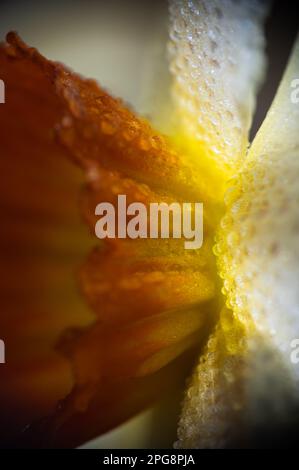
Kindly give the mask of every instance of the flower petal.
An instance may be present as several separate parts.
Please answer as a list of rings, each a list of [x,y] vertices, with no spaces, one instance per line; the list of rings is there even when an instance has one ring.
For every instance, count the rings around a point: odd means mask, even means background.
[[[255,96],[264,71],[264,38],[262,28],[267,9],[267,2],[257,1],[250,1],[214,0],[202,1],[172,0],[170,4],[171,22],[170,36],[171,40],[170,47],[171,68],[174,79],[173,95],[184,138],[189,137],[198,151],[198,147],[204,151],[222,167],[230,173],[244,156],[248,145],[248,134],[255,105]]]
[[[6,361],[0,368],[1,382],[0,392],[1,398],[1,432],[2,443],[10,440],[16,431],[21,429],[34,419],[38,419],[52,411],[61,399],[74,387],[71,367],[67,359],[55,350],[55,345],[65,328],[85,326],[91,323],[93,316],[88,311],[76,291],[73,271],[84,257],[89,245],[86,231],[74,202],[82,182],[82,177],[77,169],[68,160],[54,138],[54,126],[61,113],[61,106],[58,99],[51,93],[51,81],[35,62],[21,55],[17,57],[15,48],[4,44],[0,49],[0,59],[1,77],[5,83],[6,101],[0,109],[1,155],[0,161],[1,237],[1,301],[0,334],[5,343]]]
[[[299,76],[299,41],[297,40],[294,50],[273,104],[250,150],[248,157],[237,175],[231,182],[231,187],[226,196],[227,212],[221,223],[215,251],[218,256],[220,274],[224,281],[223,291],[227,298],[227,307],[208,343],[206,350],[193,377],[186,397],[180,424],[178,447],[197,447],[262,446],[288,445],[287,437],[294,438],[298,431],[298,366],[291,361],[292,340],[299,337],[299,301],[298,294],[299,264],[298,193],[299,171],[298,157],[299,107],[291,98],[293,79]]]
[[[250,312],[258,329],[267,335],[276,346],[280,348],[290,366],[291,340],[299,337],[299,321],[298,272],[299,250],[298,212],[299,193],[298,189],[299,173],[298,157],[299,145],[299,106],[292,99],[292,80],[299,75],[299,38],[272,106],[251,148],[247,159],[238,176],[232,183],[232,188],[227,196],[228,212],[223,221],[223,229],[221,234],[220,249],[222,253],[220,259],[222,274],[224,278],[230,304],[238,316],[242,316],[242,311]]]

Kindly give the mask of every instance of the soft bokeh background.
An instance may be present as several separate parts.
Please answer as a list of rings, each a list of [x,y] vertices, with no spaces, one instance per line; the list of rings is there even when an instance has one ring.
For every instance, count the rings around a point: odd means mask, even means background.
[[[99,82],[116,96],[120,96],[140,113],[151,118],[155,125],[167,130],[170,96],[168,84],[170,80],[167,68],[166,48],[167,32],[167,0],[45,0],[41,2],[37,0],[0,0],[0,38],[4,39],[8,30],[16,30],[26,42],[36,47],[50,59],[61,61],[86,76],[96,78]],[[252,136],[256,133],[270,105],[285,67],[292,43],[298,30],[299,19],[297,12],[296,2],[285,2],[274,0],[271,14],[266,25],[268,65],[268,80],[261,90],[252,130]]]

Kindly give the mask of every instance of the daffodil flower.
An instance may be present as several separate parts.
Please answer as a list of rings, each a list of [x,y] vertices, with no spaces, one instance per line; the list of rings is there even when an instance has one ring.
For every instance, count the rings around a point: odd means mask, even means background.
[[[113,428],[163,396],[171,396],[198,362],[186,387],[175,447],[185,448],[248,445],[253,434],[283,427],[298,410],[298,368],[290,359],[292,339],[299,338],[298,239],[298,190],[299,106],[291,99],[293,79],[299,78],[299,42],[295,46],[277,95],[252,145],[248,138],[258,88],[264,71],[264,47],[263,24],[267,11],[264,1],[171,0],[169,51],[173,102],[168,116],[161,101],[159,126],[167,138],[93,81],[84,79],[62,65],[47,60],[34,49],[28,47],[12,32],[0,49],[0,70],[7,97],[0,110],[1,173],[1,298],[0,335],[6,345],[6,364],[1,364],[0,408],[1,412],[0,433],[3,445],[75,447]],[[204,244],[199,250],[185,250],[181,239],[110,239],[100,243],[94,234],[96,205],[103,200],[116,205],[118,194],[126,194],[128,202],[204,202]]]

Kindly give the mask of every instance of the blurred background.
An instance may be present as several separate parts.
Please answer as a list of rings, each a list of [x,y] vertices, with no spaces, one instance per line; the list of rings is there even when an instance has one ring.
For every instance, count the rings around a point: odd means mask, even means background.
[[[164,116],[155,116],[156,102],[168,104],[169,100],[169,77],[167,67],[166,45],[167,37],[167,0],[79,0],[45,0],[41,2],[34,0],[0,0],[0,40],[4,39],[8,30],[16,30],[27,43],[37,48],[50,59],[61,61],[70,67],[88,77],[96,78],[100,84],[116,96],[120,96],[140,113],[151,118],[158,127],[161,120],[165,121]],[[253,136],[263,119],[275,93],[289,55],[299,24],[296,2],[285,2],[281,0],[274,0],[271,13],[266,25],[268,68],[267,75],[270,79],[261,90],[252,131]]]
[[[35,0],[0,0],[0,40],[4,39],[9,30],[16,30],[24,41],[40,50],[47,58],[60,61],[87,77],[95,78],[103,86],[116,96],[119,96],[144,115],[154,114],[154,104],[156,99],[162,99],[160,91],[168,89],[160,84],[168,79],[167,65],[165,56],[167,33],[167,0],[56,0],[39,2]]]

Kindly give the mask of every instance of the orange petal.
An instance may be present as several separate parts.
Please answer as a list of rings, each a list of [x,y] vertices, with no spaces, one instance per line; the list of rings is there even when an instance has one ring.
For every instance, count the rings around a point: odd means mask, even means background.
[[[148,123],[138,118],[118,100],[112,98],[93,81],[85,80],[58,64],[46,60],[35,50],[24,45],[15,34],[9,33],[7,43],[0,48],[1,73],[7,89],[6,104],[0,109],[1,155],[1,192],[3,229],[0,236],[4,259],[0,270],[2,309],[0,320],[0,333],[7,345],[7,364],[0,369],[6,384],[2,390],[1,413],[10,423],[9,433],[4,429],[3,435],[8,440],[24,426],[34,422],[25,445],[33,445],[42,428],[44,437],[43,445],[49,445],[50,439],[57,445],[76,445],[118,423],[173,384],[174,359],[199,342],[215,315],[215,297],[214,264],[211,252],[214,218],[218,213],[218,202],[212,198],[204,199],[204,189],[210,184],[201,178],[193,161],[177,152],[166,139],[154,132]],[[211,220],[205,222],[205,241],[202,250],[184,250],[183,240],[117,240],[102,244],[86,233],[80,219],[79,206],[92,232],[95,224],[94,213],[95,205],[102,201],[115,202],[118,194],[126,194],[128,201],[153,202],[191,201],[204,202],[211,211]],[[92,244],[94,248],[82,267],[79,278],[82,291],[90,309],[82,301],[74,281],[74,273]],[[85,177],[85,187],[80,199],[78,191]],[[150,399],[144,390],[151,388]],[[84,170],[79,171],[71,159]]]
[[[1,76],[6,86],[6,103],[0,107],[1,156],[0,161],[0,171],[1,229],[0,233],[1,261],[0,269],[1,293],[0,337],[5,341],[6,364],[0,366],[1,384],[0,390],[1,434],[7,441],[18,430],[33,420],[38,419],[54,410],[57,403],[69,393],[74,384],[70,362],[53,348],[66,327],[85,326],[93,320],[74,289],[73,269],[83,258],[86,248],[86,237],[75,202],[82,179],[80,172],[65,157],[64,153],[55,141],[53,129],[62,112],[61,103],[52,90],[51,81],[34,61],[17,53],[15,47],[4,45],[0,49],[0,64]]]

